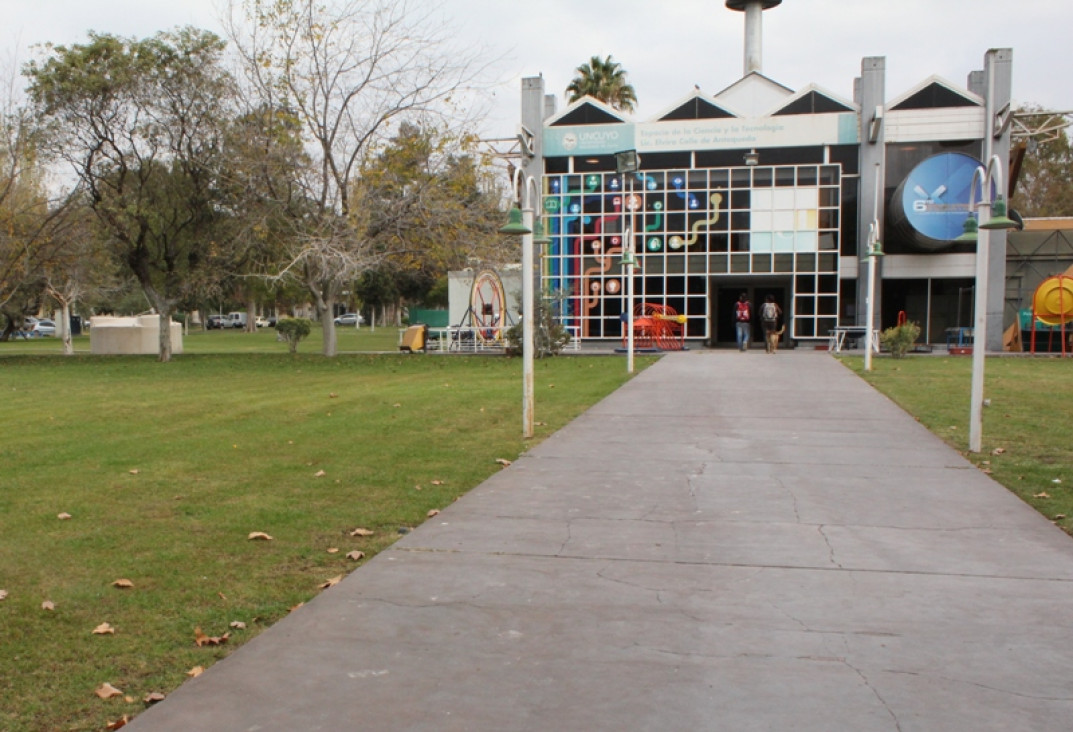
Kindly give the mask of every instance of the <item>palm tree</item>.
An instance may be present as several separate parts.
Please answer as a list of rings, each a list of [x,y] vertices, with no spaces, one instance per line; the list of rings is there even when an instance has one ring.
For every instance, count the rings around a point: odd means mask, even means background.
[[[565,90],[571,103],[587,95],[600,100],[619,110],[632,112],[637,99],[634,88],[626,81],[626,72],[608,55],[603,61],[597,56],[593,56],[588,63],[583,64],[576,69],[577,74]]]

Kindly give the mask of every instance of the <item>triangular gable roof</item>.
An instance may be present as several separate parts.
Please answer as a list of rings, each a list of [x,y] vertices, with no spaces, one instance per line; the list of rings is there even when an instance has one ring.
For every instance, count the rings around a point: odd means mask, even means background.
[[[887,109],[894,110],[927,109],[950,107],[983,106],[984,100],[973,92],[959,88],[952,83],[936,75],[932,75],[907,91],[888,102]]]
[[[591,96],[586,96],[577,100],[558,114],[554,116],[545,123],[546,126],[566,126],[598,124],[626,123],[626,118],[618,110]]]
[[[793,90],[765,76],[759,72],[753,71],[716,94],[713,99],[721,106],[739,111],[742,116],[758,116],[767,110],[777,105],[786,98],[794,94]]]
[[[782,93],[787,96],[794,94],[792,89],[771,79],[760,72],[753,71],[743,77],[715,94],[714,99],[718,100],[728,93],[742,87],[760,84]]]
[[[857,105],[814,84],[809,84],[768,115],[772,116],[850,112],[858,112]]]
[[[732,118],[741,116],[704,93],[698,88],[691,93],[680,99],[655,116],[653,121],[661,121]]]

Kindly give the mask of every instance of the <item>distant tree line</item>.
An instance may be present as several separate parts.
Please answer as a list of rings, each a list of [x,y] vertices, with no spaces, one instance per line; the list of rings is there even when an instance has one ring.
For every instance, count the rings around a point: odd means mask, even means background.
[[[233,1],[223,38],[202,29],[180,28],[140,39],[91,32],[83,44],[46,47],[24,67],[25,95],[0,100],[0,311],[6,322],[3,339],[44,306],[144,311],[152,308],[167,323],[177,312],[208,311],[225,303],[253,310],[311,303],[325,332],[324,355],[336,353],[334,317],[338,306],[422,303],[437,299],[449,269],[517,260],[516,243],[497,233],[502,220],[500,191],[455,98],[471,88],[480,73],[475,58],[451,48],[432,18],[414,12],[403,0],[326,5],[315,0]],[[171,359],[168,328],[161,327],[160,361]]]

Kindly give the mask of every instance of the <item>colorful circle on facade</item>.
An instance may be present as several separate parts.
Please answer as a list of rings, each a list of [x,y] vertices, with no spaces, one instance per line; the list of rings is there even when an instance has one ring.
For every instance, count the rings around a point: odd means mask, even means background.
[[[590,283],[590,290],[594,293],[599,293],[601,289],[601,285],[599,281],[594,281]]]
[[[662,240],[658,237],[652,237],[648,239],[646,244],[646,248],[650,251],[654,252],[662,250]]]
[[[616,279],[611,279],[613,280],[608,280],[605,284],[605,291],[608,293],[613,295],[618,293],[620,291],[621,287],[620,281]]]
[[[614,236],[611,238],[611,242],[613,246],[618,246],[621,244],[621,240],[618,236]]]
[[[942,153],[925,159],[915,167],[897,189],[892,204],[900,208],[906,221],[915,232],[935,242],[949,242],[963,233],[963,226],[969,211],[973,175],[981,164],[971,156],[961,153]],[[927,247],[928,242],[917,242]],[[978,196],[983,195],[983,191],[978,191]]]
[[[658,200],[653,202],[651,208],[655,211],[661,211],[663,207],[663,202]]]
[[[669,238],[668,243],[669,248],[673,250],[677,250],[682,248],[684,244],[684,241],[681,236],[674,235]]]
[[[640,196],[635,194],[628,197],[628,202],[627,206],[630,211],[634,211],[641,207],[642,201]]]
[[[544,199],[543,206],[545,211],[549,213],[555,213],[559,211],[560,205],[560,200],[555,197],[549,197]]]

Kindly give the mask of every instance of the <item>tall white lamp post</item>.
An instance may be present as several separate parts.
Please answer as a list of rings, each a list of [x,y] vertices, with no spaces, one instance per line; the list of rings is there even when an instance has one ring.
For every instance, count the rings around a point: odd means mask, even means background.
[[[979,166],[974,170],[970,189],[969,206],[970,212],[964,224],[964,233],[954,240],[960,242],[976,242],[975,275],[975,294],[969,436],[969,451],[979,453],[982,448],[982,419],[987,318],[988,261],[991,229],[1016,229],[1018,224],[1006,216],[1006,204],[1002,194],[1003,182],[1000,158],[993,154],[988,161],[986,168]],[[979,180],[980,199],[976,204],[976,218],[972,213]],[[993,185],[998,193],[994,201],[990,200]],[[989,220],[984,221],[985,213],[990,215]]]
[[[638,170],[640,165],[640,158],[635,149],[616,153],[616,172],[623,176],[623,181],[629,180],[629,186],[623,186],[623,193],[626,204],[624,208],[626,223],[624,230],[622,265],[626,281],[627,315],[626,325],[627,331],[627,372],[632,374],[634,370],[635,337],[634,330],[634,268],[636,264],[633,229],[634,217],[634,203],[632,174]]]
[[[534,300],[534,239],[533,234],[535,201],[538,197],[537,183],[533,177],[526,175],[520,168],[515,170],[513,178],[513,188],[519,199],[521,210],[517,205],[511,208],[509,223],[500,229],[500,233],[522,236],[522,301],[521,305],[523,332],[522,354],[523,360],[523,404],[522,409],[523,437],[527,439],[533,437],[534,419],[534,328],[537,315]]]
[[[878,345],[875,326],[875,302],[876,258],[884,255],[880,239],[880,228],[878,219],[879,215],[880,166],[877,162],[875,169],[875,186],[874,217],[869,227],[868,245],[868,283],[866,317],[865,371],[872,371],[873,348]]]

